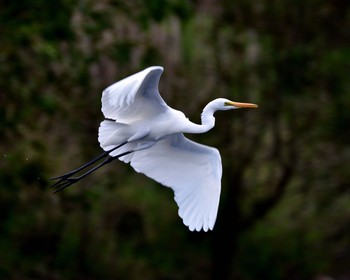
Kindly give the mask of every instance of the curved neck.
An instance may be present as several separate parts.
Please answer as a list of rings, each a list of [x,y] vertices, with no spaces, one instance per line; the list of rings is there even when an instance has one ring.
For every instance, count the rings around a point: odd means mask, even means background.
[[[201,116],[201,119],[202,125],[200,125],[206,128],[205,132],[208,131],[214,127],[215,123],[214,113],[215,111],[212,107],[210,103],[203,109]]]
[[[213,115],[214,115],[215,109],[214,111],[211,105],[210,107],[210,102],[203,110],[201,116],[201,124],[199,124],[191,123],[190,127],[188,127],[187,131],[183,131],[185,132],[194,133],[204,133],[208,131],[214,127],[215,123],[215,119]]]

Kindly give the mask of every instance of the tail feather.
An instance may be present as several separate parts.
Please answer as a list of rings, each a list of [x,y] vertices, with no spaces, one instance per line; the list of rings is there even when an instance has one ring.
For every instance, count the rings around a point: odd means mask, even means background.
[[[102,149],[105,151],[109,151],[115,148],[125,142],[125,144],[114,150],[109,153],[110,156],[115,157],[121,154],[132,151],[136,151],[151,147],[156,143],[153,141],[148,141],[134,140],[140,138],[141,139],[149,133],[145,128],[144,130],[135,132],[129,125],[117,122],[109,119],[105,119],[100,125],[98,135],[98,140]],[[122,162],[123,160],[126,164],[130,162],[135,152],[133,152],[119,158]]]
[[[105,120],[101,122],[99,129],[98,136],[98,140],[100,144],[101,148],[107,151],[114,148],[125,141],[125,136],[123,137],[124,133],[121,133],[121,130],[125,129],[127,126],[126,124],[118,123],[114,121],[110,120]]]

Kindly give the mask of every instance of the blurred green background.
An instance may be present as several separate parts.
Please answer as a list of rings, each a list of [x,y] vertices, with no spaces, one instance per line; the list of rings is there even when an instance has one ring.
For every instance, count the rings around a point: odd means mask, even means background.
[[[318,0],[257,1],[249,0],[159,1],[23,0],[0,3],[0,165],[0,279],[7,279],[241,279],[350,279],[350,128],[350,2],[345,0],[322,1]],[[221,199],[216,226],[212,232],[190,232],[178,216],[172,191],[133,171],[131,167],[116,161],[68,189],[53,196],[49,189],[49,179],[77,167],[101,153],[97,139],[97,131],[101,120],[100,101],[102,90],[112,83],[151,65],[162,65],[165,69],[160,84],[161,95],[169,105],[184,112],[192,121],[199,122],[202,107],[212,99],[222,96],[237,101],[259,103],[259,110],[238,110],[216,114],[217,127],[205,135],[187,135],[193,140],[217,147],[221,152],[224,168]]]

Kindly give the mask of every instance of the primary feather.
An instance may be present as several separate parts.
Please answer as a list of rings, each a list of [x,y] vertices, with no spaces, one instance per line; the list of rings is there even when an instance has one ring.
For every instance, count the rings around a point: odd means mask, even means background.
[[[215,223],[218,208],[221,186],[221,177],[222,173],[221,164],[221,159],[217,149],[199,144],[189,140],[180,133],[170,135],[159,141],[151,148],[142,150],[135,153],[131,160],[130,164],[137,172],[141,172],[165,186],[170,187],[174,190],[175,200],[179,208],[179,215],[183,220],[184,224],[190,228],[190,230],[212,229]]]
[[[102,112],[106,118],[117,120],[122,123],[129,123],[142,118],[148,118],[159,114],[166,110],[167,106],[163,99],[161,97],[158,91],[158,82],[163,71],[162,67],[157,66],[153,67],[150,67],[140,72],[130,76],[118,82],[113,84],[104,90],[102,96]]]

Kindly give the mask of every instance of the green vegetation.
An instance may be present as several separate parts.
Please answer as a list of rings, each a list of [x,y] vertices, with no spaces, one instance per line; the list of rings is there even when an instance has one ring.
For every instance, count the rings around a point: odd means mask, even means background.
[[[0,279],[318,279],[326,275],[338,279],[350,278],[350,172],[350,93],[350,1],[282,1],[187,1],[181,0],[153,1],[58,1],[26,0],[19,3],[15,1],[0,5],[0,123],[2,133],[0,145]],[[224,115],[218,111],[216,129],[205,135],[188,136],[195,140],[218,147],[222,155],[224,167],[222,194],[218,218],[214,231],[209,233],[192,233],[181,223],[171,190],[163,187],[121,163],[115,162],[73,187],[55,195],[49,193],[49,178],[73,169],[101,152],[97,140],[97,129],[101,120],[100,101],[102,90],[111,83],[151,65],[162,65],[165,69],[160,86],[161,94],[169,105],[185,112],[188,117],[198,122],[201,108],[211,99],[221,97],[260,104],[259,110],[238,110]]]

